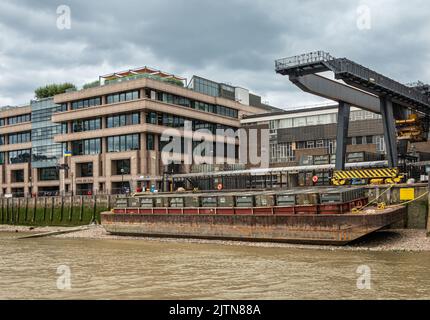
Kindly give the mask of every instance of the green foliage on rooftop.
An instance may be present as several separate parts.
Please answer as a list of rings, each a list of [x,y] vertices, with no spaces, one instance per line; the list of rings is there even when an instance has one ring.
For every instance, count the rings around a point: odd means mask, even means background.
[[[100,82],[99,80],[95,80],[95,81],[87,83],[83,85],[83,89],[86,89],[100,86]]]
[[[75,85],[71,83],[64,83],[60,84],[51,84],[41,87],[37,88],[35,91],[35,95],[37,99],[41,99],[51,97],[58,94],[64,93],[67,91],[76,91],[77,89]]]

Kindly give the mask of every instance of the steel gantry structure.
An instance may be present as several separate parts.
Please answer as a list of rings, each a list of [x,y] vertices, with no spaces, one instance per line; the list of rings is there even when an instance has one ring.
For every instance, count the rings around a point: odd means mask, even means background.
[[[337,130],[336,170],[341,170],[345,169],[345,155],[349,121],[350,106],[355,106],[373,112],[381,114],[384,128],[384,136],[387,152],[388,167],[395,168],[398,164],[398,155],[396,129],[395,124],[396,119],[406,119],[409,113],[413,112],[427,118],[430,114],[430,91],[429,86],[421,83],[411,86],[407,86],[345,58],[336,58],[323,51],[318,51],[281,59],[275,61],[275,69],[277,73],[289,76],[290,81],[306,92],[339,102]],[[328,71],[333,72],[335,79],[344,81],[343,83],[318,75],[319,73]]]

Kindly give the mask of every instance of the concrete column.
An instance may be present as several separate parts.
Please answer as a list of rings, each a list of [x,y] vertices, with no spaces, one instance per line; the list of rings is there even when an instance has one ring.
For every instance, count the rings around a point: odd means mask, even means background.
[[[395,125],[395,120],[393,114],[393,107],[391,99],[387,97],[381,97],[380,100],[381,112],[384,131],[384,138],[386,147],[388,164],[392,168],[397,167],[398,163],[397,140]]]
[[[154,135],[154,154],[156,159],[155,159],[154,163],[155,165],[154,170],[154,174],[159,175],[161,174],[160,165],[161,158],[160,153],[159,146],[160,136],[158,135]]]
[[[146,175],[148,172],[148,159],[147,157],[148,153],[146,149],[146,141],[147,137],[146,133],[141,133],[140,136],[140,149],[139,153],[140,161],[140,172],[142,175]]]
[[[60,194],[65,193],[65,184],[66,174],[66,170],[62,169],[63,170],[59,170],[59,184],[60,182],[59,188]],[[60,165],[62,164],[66,164],[67,162],[67,157],[61,157],[59,161]]]
[[[29,178],[31,175],[31,169],[32,171],[31,165],[29,162],[28,165],[24,170],[24,180],[25,184],[24,189],[24,193],[25,195],[29,195],[29,191],[30,191],[29,187],[30,187],[29,183],[30,179]]]
[[[100,169],[98,173],[102,176],[105,176],[106,178],[107,174],[106,168],[107,166],[107,160],[106,156],[107,152],[107,137],[102,137],[101,139],[101,143],[102,151],[101,156],[99,160],[100,161],[102,162],[101,171]]]
[[[345,170],[346,155],[346,151],[348,134],[349,123],[350,109],[350,105],[346,103],[341,101],[339,104],[338,110],[337,133],[337,138],[336,155],[335,170]]]

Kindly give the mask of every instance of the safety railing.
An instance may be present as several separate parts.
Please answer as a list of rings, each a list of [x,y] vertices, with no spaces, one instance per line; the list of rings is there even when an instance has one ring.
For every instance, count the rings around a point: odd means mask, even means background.
[[[284,69],[292,68],[304,65],[307,65],[320,62],[333,60],[334,59],[329,53],[322,51],[315,51],[317,52],[312,52],[300,55],[279,59],[275,61],[275,67],[276,71]]]
[[[394,80],[380,74],[363,66],[345,58],[344,58],[327,61],[327,64],[332,67],[331,70],[337,74],[343,73],[346,74],[350,74],[364,81],[372,83],[379,87],[398,95],[402,96],[415,101],[422,104],[429,105],[429,99],[415,88],[409,87]]]

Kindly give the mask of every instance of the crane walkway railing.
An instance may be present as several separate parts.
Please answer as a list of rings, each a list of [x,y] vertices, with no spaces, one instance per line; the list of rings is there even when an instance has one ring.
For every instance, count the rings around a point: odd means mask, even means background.
[[[332,71],[337,79],[348,80],[354,79],[353,83],[359,82],[364,86],[378,93],[385,93],[397,97],[401,100],[406,100],[415,105],[424,106],[425,110],[429,109],[426,113],[430,113],[430,97],[417,88],[408,86],[394,80],[363,66],[348,59],[344,58],[336,58],[324,51],[317,51],[280,59],[275,61],[275,68],[276,72],[286,75],[316,73],[324,71]]]

